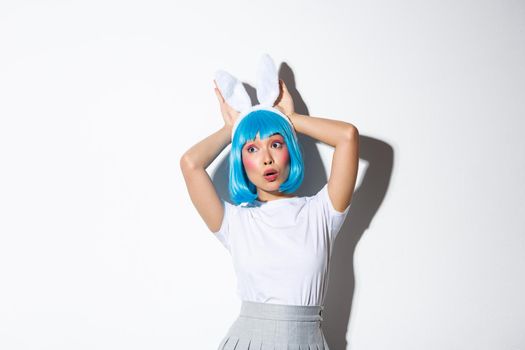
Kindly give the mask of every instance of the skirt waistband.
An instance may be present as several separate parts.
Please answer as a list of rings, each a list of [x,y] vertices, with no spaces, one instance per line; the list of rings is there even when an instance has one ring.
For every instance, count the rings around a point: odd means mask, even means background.
[[[240,316],[263,319],[278,320],[305,321],[322,321],[323,319],[322,315],[325,307],[321,305],[289,305],[281,304],[263,303],[243,300],[241,305]]]

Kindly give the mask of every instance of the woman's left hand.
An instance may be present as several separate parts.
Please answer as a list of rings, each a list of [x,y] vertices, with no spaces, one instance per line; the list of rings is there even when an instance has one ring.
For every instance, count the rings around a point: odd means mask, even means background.
[[[294,105],[293,100],[283,80],[281,78],[279,81],[280,88],[280,92],[279,96],[276,101],[274,107],[276,108],[289,117],[295,112],[294,109]]]

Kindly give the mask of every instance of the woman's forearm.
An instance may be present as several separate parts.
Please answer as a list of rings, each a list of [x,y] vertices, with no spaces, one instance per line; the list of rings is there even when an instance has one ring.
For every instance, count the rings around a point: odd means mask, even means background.
[[[180,161],[181,165],[188,166],[195,168],[201,168],[206,169],[216,158],[231,141],[231,127],[226,125],[217,131],[196,144],[183,154]]]
[[[349,135],[356,129],[354,125],[346,122],[318,117],[303,115],[293,112],[289,117],[297,132],[301,133],[334,147],[342,140],[348,140]]]

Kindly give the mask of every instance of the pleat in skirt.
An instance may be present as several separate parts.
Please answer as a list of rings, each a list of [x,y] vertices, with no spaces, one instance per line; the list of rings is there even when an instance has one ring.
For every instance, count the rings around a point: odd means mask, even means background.
[[[230,327],[227,333],[220,343],[218,350],[329,350],[321,325],[323,306],[307,306],[276,304],[242,301],[240,314]]]

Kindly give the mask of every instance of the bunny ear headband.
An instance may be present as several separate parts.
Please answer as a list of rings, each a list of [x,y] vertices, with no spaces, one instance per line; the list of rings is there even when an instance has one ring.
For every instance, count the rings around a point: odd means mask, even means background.
[[[279,95],[279,82],[277,70],[273,61],[268,54],[263,54],[259,61],[257,73],[256,93],[259,104],[252,106],[250,98],[242,83],[236,78],[227,72],[219,69],[215,74],[215,80],[222,95],[228,104],[233,108],[240,113],[232,128],[231,140],[233,140],[237,127],[242,119],[250,113],[257,110],[266,110],[275,113],[285,119],[290,125],[295,137],[296,137],[295,131],[293,125],[287,116],[273,106]]]

